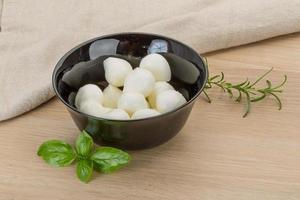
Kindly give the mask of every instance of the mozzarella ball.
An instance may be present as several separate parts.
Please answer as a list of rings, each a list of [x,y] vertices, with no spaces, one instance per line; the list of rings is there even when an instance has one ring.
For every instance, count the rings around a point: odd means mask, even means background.
[[[158,94],[156,98],[156,108],[159,112],[164,113],[175,109],[186,103],[186,100],[182,94],[174,90],[166,90],[168,91],[164,91]]]
[[[103,62],[105,73],[105,77],[108,83],[109,83],[117,87],[120,87],[124,85],[124,81],[127,76],[132,70],[130,63],[123,59],[112,57],[106,58]]]
[[[154,53],[146,56],[141,60],[139,67],[142,68],[149,70],[154,76],[157,82],[158,81],[170,81],[171,79],[171,70],[169,64],[165,58],[162,55]]]
[[[108,85],[103,91],[103,106],[111,108],[117,108],[118,101],[121,95],[122,95],[122,91],[118,88],[112,85]]]
[[[158,94],[164,91],[169,90],[174,90],[173,86],[166,82],[162,81],[157,81],[159,82],[156,82],[153,90],[151,94],[149,95],[148,100],[151,107],[152,108],[156,108],[156,98],[157,94]]]
[[[102,115],[102,117],[108,119],[123,120],[130,119],[130,118],[127,112],[121,109],[113,109],[113,110]]]
[[[92,84],[89,84],[82,86],[78,91],[75,98],[75,105],[78,109],[82,103],[88,100],[93,100],[98,103],[101,104],[102,104],[103,100],[103,95],[101,89],[96,85]]]
[[[152,109],[141,109],[143,110],[139,110],[134,113],[133,114],[131,118],[132,119],[138,119],[151,117],[156,116],[161,114],[156,110]]]
[[[109,108],[102,107],[98,102],[92,100],[88,100],[83,102],[82,103],[79,108],[79,112],[80,111],[89,115],[91,115],[97,117],[102,117],[103,114],[108,112],[112,110]]]
[[[148,108],[148,104],[145,98],[142,94],[136,93],[123,93],[123,94],[120,98],[118,102],[118,108],[122,109],[129,113],[130,115],[135,112],[142,109]]]
[[[131,93],[131,92],[135,93],[139,93],[144,95],[145,97],[149,96],[153,89],[155,84],[155,79],[151,72],[145,69],[140,68],[136,68],[127,76],[124,83],[124,87],[123,91],[127,93]]]

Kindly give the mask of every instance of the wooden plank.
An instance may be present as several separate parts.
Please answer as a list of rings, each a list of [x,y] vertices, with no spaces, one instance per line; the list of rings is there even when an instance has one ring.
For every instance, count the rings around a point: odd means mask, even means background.
[[[300,128],[300,33],[285,36],[249,45],[213,53],[208,55],[211,75],[224,70],[227,80],[240,81],[247,76],[252,80],[274,65],[275,71],[271,74],[270,79],[275,82],[281,82],[283,74],[287,74],[289,78],[282,96],[284,110],[278,111],[275,102],[271,99],[255,104],[249,116],[245,119],[241,117],[244,109],[243,104],[234,103],[224,94],[217,89],[210,91],[213,100],[212,104],[205,103],[203,96],[198,99],[186,125],[179,135],[166,144],[150,150],[131,152],[134,158],[132,164],[117,173],[109,175],[96,174],[94,179],[88,184],[83,184],[77,180],[74,166],[61,169],[50,167],[35,155],[39,144],[48,139],[62,139],[72,143],[75,139],[78,132],[62,103],[55,99],[24,115],[15,119],[0,123],[0,133],[2,137],[0,141],[1,152],[0,173],[0,200],[67,199],[79,200],[86,199],[92,200],[107,199],[171,199],[191,199],[249,200],[256,199],[300,199],[300,136],[299,132]]]

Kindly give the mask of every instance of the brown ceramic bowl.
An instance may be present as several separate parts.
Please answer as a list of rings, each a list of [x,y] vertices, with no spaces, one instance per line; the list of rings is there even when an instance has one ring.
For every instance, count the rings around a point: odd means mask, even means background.
[[[56,94],[63,103],[65,104],[75,123],[80,130],[86,130],[94,139],[96,143],[127,149],[143,149],[153,147],[164,143],[176,135],[182,128],[186,122],[195,101],[203,89],[208,77],[208,70],[202,57],[190,47],[178,41],[159,35],[139,33],[121,33],[95,38],[81,44],[71,50],[62,57],[56,66],[53,73],[53,86]],[[161,115],[145,119],[127,120],[112,120],[91,116],[81,112],[74,107],[74,99],[79,88],[84,85],[90,83],[96,84],[102,89],[107,86],[104,75],[103,60],[109,56],[120,57],[129,61],[133,67],[137,67],[141,58],[150,53],[158,53],[164,56],[168,61],[170,65],[172,73],[172,78],[170,83],[180,92],[186,97],[187,103],[177,109]]]

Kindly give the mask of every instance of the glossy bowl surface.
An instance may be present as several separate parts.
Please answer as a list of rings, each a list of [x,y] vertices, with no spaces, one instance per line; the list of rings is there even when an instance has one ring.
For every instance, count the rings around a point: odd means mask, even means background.
[[[141,33],[121,33],[95,38],[81,44],[71,50],[62,57],[56,66],[53,73],[53,86],[56,94],[63,103],[65,104],[75,123],[80,130],[85,130],[94,138],[95,142],[101,145],[106,145],[113,146],[125,149],[143,149],[153,147],[164,143],[176,135],[184,125],[187,120],[195,100],[199,95],[203,89],[208,77],[208,71],[204,61],[193,49],[184,44],[173,39],[158,35]],[[138,66],[141,58],[151,53],[159,53],[167,59],[170,65],[172,73],[172,78],[170,83],[180,92],[184,95],[187,100],[186,104],[170,112],[150,118],[133,120],[109,120],[88,115],[77,110],[74,104],[76,93],[81,86],[89,83],[96,84],[103,90],[107,85],[104,75],[103,60],[110,56],[119,57],[127,60],[134,68]]]

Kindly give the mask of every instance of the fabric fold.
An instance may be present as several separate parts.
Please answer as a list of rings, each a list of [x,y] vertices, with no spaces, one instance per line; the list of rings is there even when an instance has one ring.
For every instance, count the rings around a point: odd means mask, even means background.
[[[0,0],[0,33],[1,31],[1,20],[2,14],[3,4],[3,0]]]
[[[146,32],[166,35],[186,43],[196,49],[199,53],[203,53],[257,41],[276,36],[300,31],[300,0],[290,0],[283,3],[279,0],[271,0],[265,1],[257,0],[249,1],[243,0],[239,1],[231,0],[172,0],[155,0],[151,1],[143,0],[104,0],[100,1],[96,0],[85,1],[79,0],[28,0],[24,1],[16,0],[0,0],[3,4],[3,11],[0,20],[1,24],[0,41],[0,121],[14,117],[32,109],[51,98],[54,94],[51,84],[52,71],[56,63],[63,54],[76,45],[84,41],[97,36],[119,32]]]

